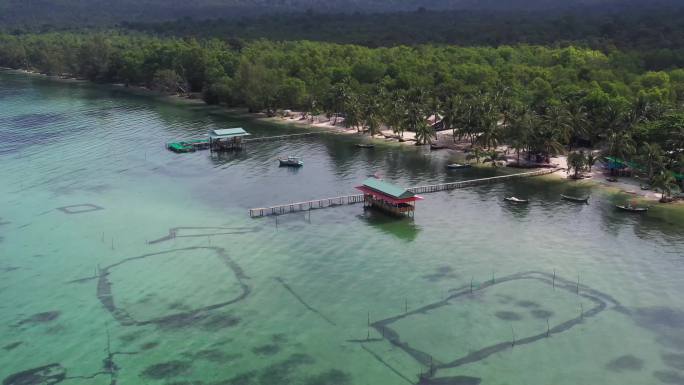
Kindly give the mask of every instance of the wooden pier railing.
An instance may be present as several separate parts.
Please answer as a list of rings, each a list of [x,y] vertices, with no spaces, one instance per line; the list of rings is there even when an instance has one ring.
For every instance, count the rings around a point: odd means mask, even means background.
[[[246,143],[251,143],[271,141],[285,140],[293,138],[309,136],[317,135],[321,134],[330,133],[330,131],[319,131],[315,132],[310,132],[295,134],[290,134],[274,136],[260,137],[251,138],[242,140]]]
[[[552,173],[558,170],[558,168],[550,168],[546,169],[543,169],[527,172],[484,178],[461,181],[455,182],[427,185],[408,188],[409,191],[418,194],[430,193],[455,189],[480,185],[495,183],[500,181],[528,177],[543,175]]]
[[[172,142],[166,144],[167,149],[179,153],[185,153],[208,149],[211,147],[209,139],[205,138],[206,139],[191,139]],[[326,133],[330,133],[333,131],[318,131],[314,132],[310,132],[295,134],[291,134],[263,137],[258,137],[242,140],[243,143],[252,143],[272,141],[285,140],[293,138],[317,135]]]
[[[363,194],[349,195],[306,201],[261,208],[255,208],[249,209],[249,215],[254,218],[275,215],[279,215],[336,206],[362,203],[364,200]],[[423,194],[474,186],[495,183],[501,181],[526,177],[538,176],[552,173],[558,171],[560,168],[550,168],[521,173],[469,180],[454,182],[412,187],[407,189],[417,194]]]
[[[274,215],[278,215],[296,212],[305,211],[335,206],[354,204],[363,202],[364,198],[363,194],[355,194],[353,195],[341,196],[287,204],[263,208],[254,208],[249,210],[249,215],[252,217],[260,217]]]

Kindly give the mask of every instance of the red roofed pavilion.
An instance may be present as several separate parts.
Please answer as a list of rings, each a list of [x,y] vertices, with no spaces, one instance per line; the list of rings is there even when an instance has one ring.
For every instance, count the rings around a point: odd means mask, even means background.
[[[355,187],[364,193],[364,207],[374,207],[395,215],[404,215],[413,216],[415,208],[415,201],[424,199],[423,198],[408,190],[384,181],[380,179],[372,177],[365,180],[362,186]]]

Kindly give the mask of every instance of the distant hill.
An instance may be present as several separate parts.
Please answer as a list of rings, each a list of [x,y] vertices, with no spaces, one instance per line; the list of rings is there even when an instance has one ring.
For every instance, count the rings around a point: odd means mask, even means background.
[[[412,11],[422,8],[433,10],[451,9],[456,10],[510,10],[549,11],[588,6],[618,9],[626,5],[653,6],[681,4],[681,0],[336,0],[128,0],[0,0],[0,27],[44,24],[85,26],[92,25],[115,24],[123,21],[136,22],[164,21],[187,17],[198,19],[215,18],[228,19],[247,16],[300,13],[311,10],[317,13],[355,13]]]

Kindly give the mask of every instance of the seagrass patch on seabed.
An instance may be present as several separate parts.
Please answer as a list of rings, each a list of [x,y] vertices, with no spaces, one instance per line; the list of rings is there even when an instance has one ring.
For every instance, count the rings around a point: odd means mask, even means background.
[[[81,204],[59,207],[56,209],[68,214],[78,214],[90,212],[94,211],[103,210],[104,208],[100,206],[94,204],[86,203],[85,204]]]

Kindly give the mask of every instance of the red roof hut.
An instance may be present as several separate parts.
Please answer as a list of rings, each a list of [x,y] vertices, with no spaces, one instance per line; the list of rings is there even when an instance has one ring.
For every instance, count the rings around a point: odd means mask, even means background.
[[[374,207],[395,215],[404,215],[413,216],[415,208],[415,201],[424,199],[423,198],[408,190],[384,181],[380,179],[371,177],[365,180],[362,186],[355,187],[364,193],[364,207]]]

